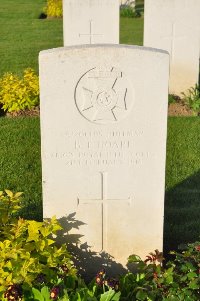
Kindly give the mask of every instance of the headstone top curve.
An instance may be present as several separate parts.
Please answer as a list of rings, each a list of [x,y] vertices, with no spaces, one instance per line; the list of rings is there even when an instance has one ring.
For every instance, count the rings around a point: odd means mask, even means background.
[[[156,48],[148,47],[133,45],[119,44],[121,45],[115,44],[95,44],[91,45],[85,44],[86,45],[81,45],[62,47],[54,48],[40,51],[39,56],[41,56],[47,54],[59,52],[63,52],[76,50],[93,49],[105,48],[106,49],[110,48],[111,49],[125,49],[146,51],[158,53],[162,54],[169,55],[169,52],[165,50]]]

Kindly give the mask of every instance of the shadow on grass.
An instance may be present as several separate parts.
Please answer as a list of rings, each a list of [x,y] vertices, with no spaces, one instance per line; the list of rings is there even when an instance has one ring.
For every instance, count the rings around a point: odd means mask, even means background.
[[[164,241],[164,253],[168,254],[169,250],[183,249],[186,244],[192,242],[196,241],[200,239],[200,171],[195,174],[182,182],[172,189],[166,192],[165,197],[165,206]]]
[[[114,261],[111,255],[107,253],[103,252],[99,254],[95,252],[91,251],[91,249],[87,242],[80,244],[80,238],[84,235],[78,234],[72,234],[68,233],[73,229],[81,230],[81,226],[85,224],[75,218],[76,213],[73,213],[65,217],[63,217],[58,220],[61,225],[63,229],[59,233],[56,239],[57,243],[61,243],[65,242],[67,244],[67,248],[70,253],[73,257],[73,261],[78,270],[80,275],[84,278],[86,282],[90,282],[96,275],[101,269],[105,269],[107,276],[111,277],[118,275],[125,274],[127,271],[121,264]]]
[[[47,17],[47,15],[43,12],[39,15],[39,19],[46,19]]]
[[[137,0],[136,2],[136,6],[135,7],[136,11],[141,12],[139,13],[144,13],[144,1],[139,0],[141,1]]]
[[[0,117],[4,117],[6,114],[4,110],[0,107]]]

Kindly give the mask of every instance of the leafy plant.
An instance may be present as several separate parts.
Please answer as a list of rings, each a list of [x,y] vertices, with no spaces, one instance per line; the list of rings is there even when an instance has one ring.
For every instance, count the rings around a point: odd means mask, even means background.
[[[33,289],[35,300],[44,301],[48,301],[51,299],[67,301],[153,301],[180,301],[191,301],[200,300],[200,246],[199,241],[193,244],[189,244],[187,250],[181,253],[171,252],[175,257],[174,261],[169,261],[164,267],[162,253],[156,250],[148,255],[144,261],[138,256],[132,254],[129,258],[129,268],[134,270],[134,272],[127,272],[127,274],[120,276],[119,280],[107,277],[105,270],[102,270],[97,274],[95,279],[87,286],[79,277],[75,281],[71,281],[71,284],[60,281],[60,283],[50,289],[47,287],[43,287],[40,291]]]
[[[134,300],[148,301],[149,300],[164,300],[162,301],[170,300],[179,301],[177,300],[189,301],[200,300],[200,243],[197,242],[193,244],[189,244],[187,250],[181,253],[171,252],[175,257],[174,261],[170,261],[164,266],[162,262],[163,261],[162,254],[157,249],[154,253],[150,253],[145,261],[142,261],[140,257],[132,254],[129,258],[129,264],[135,265],[134,266],[135,273],[129,273],[121,277],[119,286],[121,293],[121,300],[125,301]]]
[[[18,76],[11,73],[6,73],[0,80],[0,102],[4,111],[13,112],[17,112],[21,110],[30,109],[38,105],[39,103],[39,82],[38,77],[32,69],[28,68],[29,69],[24,70],[24,74],[21,80]]]
[[[196,84],[195,87],[191,87],[186,93],[182,93],[184,102],[189,108],[198,113],[200,113],[200,86]]]
[[[44,9],[44,13],[49,17],[62,17],[63,13],[62,6],[62,0],[47,0],[47,5]]]
[[[130,18],[134,18],[141,17],[141,13],[137,10],[136,10],[130,6],[126,5],[122,6],[121,5],[120,12],[120,16],[123,17]]]
[[[4,192],[0,192],[0,300],[5,301],[49,301],[53,300],[68,301],[165,301],[191,301],[200,300],[200,242],[189,244],[185,250],[181,253],[171,251],[171,255],[175,257],[173,261],[169,261],[164,266],[162,253],[157,250],[149,254],[144,261],[138,256],[132,254],[128,260],[129,271],[117,279],[107,277],[105,270],[98,272],[95,278],[90,284],[86,285],[82,279],[76,275],[76,271],[71,261],[71,258],[64,244],[60,247],[56,247],[51,235],[57,233],[61,228],[56,219],[47,220],[43,222],[38,222],[31,220],[25,220],[16,216],[21,206],[20,198],[22,193],[13,194],[10,190]]]
[[[119,291],[119,282],[115,279],[106,278],[106,274],[104,269],[97,274],[96,279],[92,281],[89,285],[86,285],[82,279],[80,278],[67,279],[67,281],[63,280],[64,279],[59,279],[58,283],[51,288],[44,286],[39,290],[39,289],[32,288],[34,300],[43,301],[57,300],[68,301],[111,301],[119,301],[121,293]]]
[[[11,191],[7,190],[4,192],[0,192],[0,300],[11,300],[15,301],[22,300],[29,300],[28,297],[32,295],[32,286],[39,287],[44,283],[50,287],[57,283],[58,278],[76,277],[76,271],[73,266],[70,256],[64,244],[60,247],[55,246],[55,243],[51,236],[56,234],[61,228],[54,216],[51,220],[46,220],[43,222],[38,222],[15,217],[16,214],[21,207],[20,197],[21,193],[13,194]]]
[[[181,98],[178,96],[174,94],[169,94],[168,97],[168,104],[173,104],[179,102],[180,102]]]

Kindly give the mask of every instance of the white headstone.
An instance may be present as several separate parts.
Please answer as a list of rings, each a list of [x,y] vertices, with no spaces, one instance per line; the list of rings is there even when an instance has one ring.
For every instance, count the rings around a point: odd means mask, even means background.
[[[165,51],[141,47],[113,45],[101,45],[97,46],[84,46],[53,49],[40,52],[41,130],[42,150],[43,191],[44,217],[50,217],[55,215],[59,218],[76,212],[76,219],[85,223],[77,232],[83,235],[82,242],[87,242],[91,249],[97,252],[105,251],[114,257],[114,261],[125,264],[129,255],[134,253],[144,257],[151,251],[157,249],[162,250],[163,240],[163,229],[165,165],[167,119],[169,56]]]
[[[115,0],[63,0],[63,22],[64,42],[64,46],[80,45],[85,44],[98,44],[102,43],[119,44],[119,2]]]
[[[199,70],[200,39],[200,1],[198,0],[153,0],[145,0],[145,10],[144,33],[144,45],[147,46],[167,50],[170,54],[170,93],[176,94],[178,95],[193,86],[198,82]]]

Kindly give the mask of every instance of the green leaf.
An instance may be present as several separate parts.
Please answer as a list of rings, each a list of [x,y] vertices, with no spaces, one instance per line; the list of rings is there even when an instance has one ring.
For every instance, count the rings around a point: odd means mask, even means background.
[[[50,301],[51,299],[50,298],[50,294],[49,290],[47,286],[44,286],[41,290],[42,296],[43,296],[45,301]]]
[[[189,288],[190,288],[194,290],[199,289],[199,284],[197,283],[197,279],[194,280],[189,283]]]
[[[188,279],[191,280],[193,278],[197,277],[197,274],[195,272],[191,272],[187,274]]]
[[[51,245],[55,243],[55,241],[51,239],[47,239],[48,246],[49,245]]]
[[[38,289],[32,288],[32,291],[34,296],[34,300],[43,301],[45,301],[44,298],[41,293]]]
[[[134,263],[142,261],[140,257],[136,255],[132,254],[134,255],[130,255],[128,258],[128,263]]]
[[[78,292],[77,294],[77,299],[75,300],[80,301],[82,301],[81,298],[80,294]]]
[[[40,223],[35,221],[29,221],[28,230],[28,236],[29,234],[27,241],[27,242],[32,241],[33,241],[37,242],[39,238],[39,233]]]
[[[100,301],[107,301],[111,300],[111,299],[115,292],[111,289],[110,290],[102,294],[101,295]]]
[[[121,292],[116,292],[114,296],[113,296],[111,300],[113,301],[117,301],[120,300]]]
[[[22,192],[18,192],[16,193],[15,193],[14,197],[17,198],[18,198],[24,193]]]
[[[37,242],[36,243],[37,250],[42,251],[44,250],[46,243],[45,245],[45,241],[41,240],[40,240]]]
[[[10,197],[12,198],[13,196],[13,192],[9,190],[5,190],[6,194]]]
[[[170,275],[166,277],[166,281],[168,285],[169,284],[173,283],[173,277],[174,276]]]
[[[136,295],[136,297],[137,299],[142,301],[146,299],[147,297],[147,293],[145,291],[141,290],[139,290]]]
[[[116,293],[114,290],[110,289],[110,290],[101,295],[100,301],[118,301],[120,297],[120,292]]]
[[[141,273],[137,273],[136,276],[136,282],[138,282],[144,278],[145,278],[145,274],[143,273],[139,274]]]

